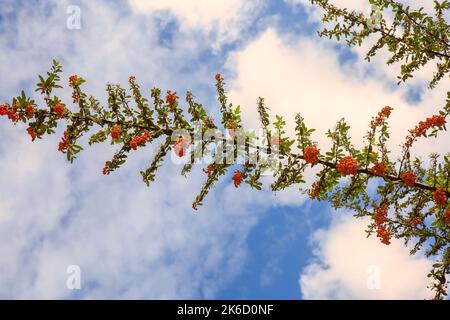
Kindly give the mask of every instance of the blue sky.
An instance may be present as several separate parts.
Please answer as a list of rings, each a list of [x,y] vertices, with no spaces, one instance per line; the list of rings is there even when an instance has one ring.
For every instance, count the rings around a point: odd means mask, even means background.
[[[0,262],[0,298],[188,298],[251,299],[350,298],[372,297],[376,298],[423,297],[425,280],[417,270],[426,272],[429,261],[422,257],[411,258],[399,242],[388,252],[373,239],[365,240],[364,223],[350,219],[351,213],[332,211],[328,205],[309,201],[294,188],[276,196],[266,190],[258,193],[247,187],[235,191],[228,176],[222,180],[197,214],[193,215],[190,205],[204,178],[199,167],[187,180],[178,176],[179,166],[169,163],[158,174],[159,180],[149,189],[140,181],[139,170],[145,167],[155,147],[135,154],[119,172],[107,177],[101,175],[102,164],[115,150],[110,146],[89,147],[72,166],[55,150],[59,138],[54,136],[32,144],[20,126],[12,127],[0,119],[0,173],[6,183],[0,186],[0,248],[3,252]],[[418,76],[416,81],[400,88],[392,85],[395,75],[380,59],[369,65],[362,60],[364,48],[352,49],[317,37],[317,12],[303,1],[191,1],[16,1],[0,0],[0,66],[0,101],[7,102],[22,89],[33,95],[37,75],[45,72],[54,57],[63,63],[65,78],[76,73],[87,79],[86,89],[100,99],[105,97],[104,87],[107,82],[126,84],[129,75],[134,74],[147,94],[152,86],[174,90],[181,94],[189,89],[216,119],[218,112],[213,79],[217,71],[225,77],[232,102],[243,106],[244,123],[256,125],[255,104],[257,96],[265,96],[273,113],[286,115],[288,122],[299,110],[322,132],[342,116],[352,117],[356,139],[363,136],[366,124],[381,105],[395,103],[399,110],[393,145],[398,144],[405,129],[426,114],[436,109],[443,98],[439,87],[432,92],[423,89],[427,74]],[[367,267],[373,264],[383,267],[384,288],[369,291],[366,285]],[[80,265],[82,290],[67,290],[67,265]],[[81,14],[81,29],[67,29],[68,5],[79,6]],[[371,256],[351,246],[356,240],[375,247]],[[423,155],[433,148],[448,148],[448,142],[437,141],[433,146],[419,146]],[[404,278],[398,280],[392,270],[398,265],[405,266]],[[349,240],[341,247],[333,248],[340,236]],[[348,267],[343,271],[337,261],[348,260]],[[365,9],[365,0],[353,2]],[[60,93],[69,102],[71,92]]]

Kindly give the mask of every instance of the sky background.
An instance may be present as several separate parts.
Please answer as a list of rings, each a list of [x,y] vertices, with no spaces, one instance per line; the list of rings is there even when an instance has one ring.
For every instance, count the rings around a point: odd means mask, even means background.
[[[401,241],[394,240],[391,246],[384,246],[375,238],[364,238],[367,221],[354,219],[350,212],[335,212],[327,204],[310,201],[294,187],[277,194],[252,191],[247,185],[235,190],[230,176],[224,177],[195,215],[190,205],[205,178],[199,166],[187,179],[179,175],[180,166],[167,161],[157,174],[157,181],[148,189],[142,181],[139,173],[151,160],[155,146],[136,151],[121,169],[108,177],[101,174],[104,161],[110,158],[115,149],[105,144],[87,148],[71,166],[57,150],[61,128],[56,135],[31,143],[23,125],[11,126],[5,118],[0,120],[0,298],[122,299],[341,299],[345,298],[420,299],[429,297],[426,275],[432,262],[419,254],[411,258]],[[213,75],[219,72],[223,75],[231,102],[242,107],[244,123],[249,127],[257,127],[256,100],[263,95],[272,113],[286,116],[289,133],[293,134],[294,116],[300,111],[310,127],[318,128],[314,138],[324,150],[329,144],[323,133],[342,117],[348,118],[355,145],[360,145],[371,117],[383,106],[390,104],[395,110],[391,118],[393,157],[398,155],[400,144],[408,129],[443,106],[449,82],[446,78],[433,92],[425,88],[433,69],[428,65],[408,84],[396,86],[397,66],[386,67],[384,51],[369,64],[362,59],[368,45],[352,49],[317,36],[320,14],[304,0],[253,1],[235,0],[222,1],[202,0],[30,1],[0,0],[0,103],[8,102],[23,89],[41,101],[34,92],[37,75],[47,72],[53,58],[62,62],[65,82],[72,73],[86,78],[85,91],[104,101],[106,83],[126,84],[129,76],[134,75],[148,97],[151,87],[174,90],[181,96],[189,89],[216,119],[218,114]],[[423,158],[433,151],[447,153],[450,143],[447,137],[417,143],[414,152]],[[66,285],[67,266],[78,265],[81,271],[81,290],[69,290]],[[366,0],[334,0],[338,4],[369,13],[370,7]],[[69,29],[66,24],[73,14],[71,5],[80,9],[81,29]],[[67,89],[59,95],[70,102],[70,93]],[[429,11],[431,1],[418,1]],[[378,286],[370,285],[375,276]]]

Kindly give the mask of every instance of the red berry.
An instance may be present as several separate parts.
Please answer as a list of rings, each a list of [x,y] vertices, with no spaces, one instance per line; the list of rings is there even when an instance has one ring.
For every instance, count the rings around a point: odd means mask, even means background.
[[[316,146],[310,146],[306,148],[304,152],[304,160],[308,163],[313,164],[317,162],[318,160],[318,156],[319,152]]]
[[[59,119],[62,118],[63,114],[63,113],[65,109],[64,105],[60,104],[58,104],[53,107],[53,111],[57,114],[57,118]]]
[[[358,169],[358,165],[357,161],[350,156],[347,156],[338,162],[336,166],[338,172],[344,175],[354,175],[357,173]]]
[[[30,135],[33,140],[37,137],[38,134],[37,133],[32,127],[29,127],[27,130],[28,134]]]
[[[34,109],[33,105],[29,104],[26,108],[25,112],[26,110],[26,112],[29,117],[32,117],[34,113]]]
[[[415,183],[417,178],[415,174],[414,173],[410,171],[406,171],[401,175],[401,179],[403,182],[407,187],[411,187],[414,186]]]
[[[436,191],[433,192],[433,197],[436,204],[440,206],[444,206],[446,204],[447,198],[446,192],[441,188],[437,188]]]
[[[166,99],[166,103],[170,105],[169,106],[173,107],[174,106],[176,102],[178,97],[176,96],[176,92],[171,92],[169,89],[167,92]],[[174,111],[172,110],[171,110],[172,112]]]
[[[112,128],[111,132],[111,136],[113,140],[115,140],[119,139],[120,135],[120,126],[116,125]]]
[[[374,174],[378,176],[383,177],[387,175],[387,171],[386,166],[383,162],[376,162],[373,167],[370,171]]]
[[[69,85],[74,86],[76,83],[78,79],[78,76],[77,75],[73,75],[69,77]]]
[[[416,216],[411,219],[411,223],[413,226],[417,226],[418,225],[422,222],[420,218],[417,216]]]
[[[234,185],[237,189],[238,188],[240,184],[241,184],[243,180],[243,176],[241,171],[237,170],[234,174],[232,180],[233,178]]]

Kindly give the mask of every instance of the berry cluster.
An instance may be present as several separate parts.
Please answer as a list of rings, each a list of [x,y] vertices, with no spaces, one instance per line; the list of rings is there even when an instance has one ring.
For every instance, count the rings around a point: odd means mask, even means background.
[[[28,126],[27,130],[28,133],[31,137],[33,141],[38,135],[38,133],[33,129],[35,128],[29,127]]]
[[[118,140],[120,136],[120,126],[118,125],[116,125],[112,128],[111,132],[111,136],[112,140]]]
[[[72,94],[72,99],[73,103],[78,103],[79,101],[79,96],[77,92],[75,91],[73,91]]]
[[[34,113],[34,109],[33,105],[29,104],[25,109],[25,111],[28,117],[31,117],[29,118],[33,117]]]
[[[114,155],[112,161],[106,161],[102,172],[103,172],[104,175],[109,175],[113,170],[113,166],[115,166],[116,165],[118,160],[117,155]]]
[[[378,176],[383,177],[385,177],[387,174],[387,169],[385,163],[381,162],[378,162],[374,164],[374,165],[370,170],[371,173]]]
[[[69,84],[71,87],[75,87],[77,83],[78,79],[78,77],[77,75],[73,75],[69,77]],[[79,96],[78,92],[74,90],[72,93],[72,99],[73,103],[78,103],[79,101]]]
[[[21,113],[17,113],[18,106],[17,105],[13,105],[11,108],[6,104],[2,104],[4,105],[0,105],[0,116],[7,116],[13,123],[17,123],[18,121],[23,119],[23,115]]]
[[[354,175],[357,173],[358,169],[358,165],[357,161],[350,156],[347,156],[342,159],[337,163],[336,167],[339,173],[343,174],[344,175]]]
[[[317,163],[318,159],[319,152],[316,146],[310,146],[306,148],[303,155],[304,159],[307,163],[313,164]]]
[[[172,112],[174,112],[174,108],[178,98],[176,95],[176,92],[173,92],[170,90],[167,91],[166,99],[166,103],[169,105],[171,113]]]
[[[243,175],[241,171],[237,170],[234,174],[232,179],[234,183],[234,185],[237,189],[239,187],[243,180]]]
[[[377,236],[381,241],[384,244],[389,245],[390,243],[391,236],[385,225],[388,215],[388,209],[386,205],[381,205],[383,206],[377,207],[375,204],[374,207],[375,211],[374,215],[374,219],[377,230]]]
[[[438,188],[433,192],[433,196],[435,203],[439,206],[443,206],[446,204],[447,198],[446,193],[442,188]]]
[[[403,183],[408,187],[413,187],[416,182],[417,177],[416,176],[413,172],[409,171],[405,171],[407,172],[402,173],[401,177],[400,177]]]
[[[66,131],[64,131],[64,133],[63,137],[62,137],[58,147],[58,151],[63,152],[61,153],[66,153],[66,152],[68,148],[69,150],[70,144],[68,136],[68,132]]]
[[[134,150],[136,150],[138,146],[145,146],[146,142],[150,139],[150,134],[148,130],[146,130],[143,134],[133,137],[130,142],[130,148]]]
[[[444,115],[432,115],[434,116],[428,118],[424,121],[420,121],[418,125],[412,130],[410,130],[411,135],[409,136],[408,137],[406,143],[405,142],[406,147],[411,147],[415,140],[419,137],[425,134],[427,130],[433,127],[437,127],[439,128],[444,126],[446,122],[446,116]]]
[[[58,119],[61,119],[63,116],[63,114],[65,110],[65,106],[63,104],[59,103],[57,104],[53,107],[53,110],[56,114]]]
[[[319,194],[320,190],[320,183],[316,181],[312,185],[309,195],[311,199],[316,199]]]
[[[415,216],[411,219],[411,224],[414,226],[420,225],[419,224],[423,221],[419,218],[421,217]]]
[[[382,123],[383,119],[388,118],[390,115],[393,108],[389,107],[390,106],[386,106],[382,108],[382,109],[371,123],[371,127],[373,130]]]
[[[69,85],[73,87],[75,86],[78,80],[78,76],[77,75],[73,75],[69,77]]]

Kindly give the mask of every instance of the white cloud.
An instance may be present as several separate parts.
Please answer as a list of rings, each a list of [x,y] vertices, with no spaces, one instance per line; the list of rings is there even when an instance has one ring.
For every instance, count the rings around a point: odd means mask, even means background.
[[[228,61],[230,68],[235,67],[237,76],[230,84],[231,88],[230,95],[231,101],[242,106],[243,114],[248,125],[254,127],[258,125],[256,103],[258,96],[263,96],[272,114],[284,115],[288,123],[288,134],[294,136],[294,115],[299,111],[303,116],[308,126],[318,130],[313,137],[319,141],[319,146],[325,149],[330,143],[325,137],[325,132],[333,127],[340,118],[345,117],[350,125],[354,143],[361,146],[371,119],[383,106],[389,105],[395,109],[390,118],[392,136],[389,145],[394,157],[399,154],[400,146],[410,129],[419,121],[436,112],[444,105],[445,99],[444,83],[437,89],[425,92],[421,103],[414,106],[409,104],[404,98],[407,92],[405,88],[388,89],[386,74],[369,77],[364,75],[365,62],[349,62],[342,65],[330,42],[317,39],[301,38],[293,42],[287,42],[271,28],[242,50],[235,53]],[[419,155],[426,155],[433,151],[447,151],[450,145],[449,140],[443,135],[437,139],[421,139],[414,149]]]
[[[431,298],[431,293],[426,287],[430,284],[426,275],[431,267],[430,261],[420,256],[410,256],[401,240],[393,239],[390,246],[382,245],[376,237],[365,238],[365,229],[368,221],[357,220],[353,217],[346,216],[335,220],[328,230],[319,230],[314,233],[312,242],[314,249],[314,258],[302,271],[299,282],[303,298],[308,299],[420,299]]]
[[[255,214],[262,205],[271,205],[262,194],[250,193],[248,197],[240,197],[234,187],[211,194],[202,210],[195,214],[190,206],[205,176],[197,172],[188,180],[177,175],[179,167],[169,165],[158,172],[158,181],[149,190],[140,179],[139,170],[149,164],[153,152],[147,149],[132,155],[125,167],[108,177],[101,176],[102,164],[111,157],[114,148],[106,146],[87,147],[72,167],[65,161],[64,156],[57,152],[58,136],[45,137],[44,141],[30,142],[23,125],[11,126],[6,119],[0,119],[1,143],[0,228],[0,298],[187,298],[212,297],[222,285],[238,273],[244,261],[247,233],[258,220]],[[31,93],[38,74],[44,74],[52,58],[62,59],[65,72],[62,79],[65,83],[71,74],[79,74],[87,80],[86,90],[99,98],[104,97],[105,82],[126,83],[129,74],[135,74],[148,96],[148,89],[153,86],[182,91],[189,89],[201,96],[215,73],[194,59],[210,46],[206,38],[197,32],[175,32],[173,42],[168,46],[158,44],[159,23],[152,16],[124,14],[113,4],[88,1],[80,3],[82,30],[66,30],[66,9],[69,2],[55,1],[11,9],[17,22],[7,35],[1,37],[0,63],[2,67],[1,88],[0,99],[7,101],[23,88]],[[82,290],[78,292],[66,289],[66,267],[73,264],[81,266]],[[63,94],[64,101],[70,101],[70,92]]]
[[[139,179],[138,169],[147,165],[152,152],[144,151],[132,156],[123,169],[109,177],[102,177],[100,173],[103,162],[111,156],[111,148],[97,146],[86,150],[71,169],[56,150],[58,137],[47,137],[45,142],[30,143],[24,135],[24,128],[5,125],[2,119],[0,176],[5,183],[0,186],[0,252],[0,296],[7,298],[69,298],[74,294],[65,287],[67,265],[77,264],[81,266],[83,290],[77,294],[83,298],[183,298],[212,297],[220,286],[238,273],[244,261],[247,235],[258,219],[256,212],[278,203],[298,204],[304,199],[296,192],[280,193],[280,197],[268,197],[266,193],[246,192],[245,198],[231,186],[213,192],[200,212],[194,216],[189,206],[205,175],[196,174],[187,181],[177,175],[173,166],[164,167],[158,174],[159,181],[148,190]],[[223,35],[236,34],[233,28],[235,7],[203,7],[198,4],[153,2],[149,5],[133,3],[136,10],[146,13],[156,10],[168,10],[185,22],[182,32],[176,33],[170,47],[158,45],[159,23],[150,15],[128,15],[118,11],[114,5],[89,1],[81,2],[82,30],[66,30],[66,8],[69,2],[57,1],[16,10],[17,30],[13,30],[11,37],[0,37],[0,65],[5,76],[0,78],[1,98],[9,98],[25,85],[31,91],[30,83],[35,83],[35,75],[44,71],[51,58],[63,59],[65,70],[64,79],[77,72],[88,80],[87,90],[101,98],[105,82],[125,82],[130,74],[135,74],[145,89],[155,85],[170,89],[189,89],[201,96],[210,84],[212,71],[190,59],[210,47],[207,36],[188,29],[195,26],[210,31],[217,27]],[[405,104],[400,93],[386,91],[377,79],[361,79],[359,66],[354,70],[340,68],[333,51],[321,42],[304,39],[295,44],[284,43],[273,31],[268,31],[230,60],[230,69],[237,71],[238,78],[231,82],[233,102],[242,104],[247,122],[255,120],[254,106],[258,95],[265,96],[273,111],[290,117],[304,105],[306,120],[323,131],[342,115],[348,115],[358,137],[363,133],[370,114],[388,102],[401,110],[394,120],[403,129],[440,104],[438,94],[427,96],[430,107],[413,109]],[[181,72],[189,67],[196,71]],[[221,2],[221,6],[229,6],[228,2]],[[51,7],[51,13],[41,15]]]
[[[238,14],[243,4],[242,0],[221,1],[195,0],[191,1],[173,0],[166,1],[160,0],[128,0],[134,10],[141,13],[147,13],[162,10],[169,10],[175,14],[178,17],[186,22],[191,26],[201,26],[210,29],[216,21],[227,21]]]
[[[128,0],[132,7],[137,13],[155,13],[163,11],[168,11],[176,17],[186,28],[200,28],[207,32],[213,31],[218,33],[215,45],[219,45],[223,41],[227,41],[236,38],[245,25],[251,24],[252,17],[259,8],[262,2],[258,0],[256,1],[230,0],[226,1],[194,0],[187,1],[181,0]]]
[[[431,92],[426,90],[419,105],[411,105],[404,99],[408,91],[403,87],[393,89],[388,85],[389,75],[381,71],[371,76],[365,74],[366,63],[360,61],[341,64],[333,44],[318,39],[302,38],[289,42],[285,40],[271,28],[228,60],[228,66],[236,68],[236,78],[231,80],[230,98],[233,103],[241,105],[245,122],[250,127],[258,126],[256,103],[258,96],[264,97],[272,115],[279,114],[287,118],[289,135],[294,136],[294,114],[300,111],[309,127],[318,129],[314,136],[323,152],[331,145],[325,138],[326,130],[333,127],[336,121],[345,116],[350,126],[354,144],[361,146],[371,118],[386,104],[395,108],[390,120],[392,134],[389,144],[393,161],[400,152],[400,145],[410,129],[420,120],[438,111],[444,105],[446,82]],[[426,276],[430,263],[424,258],[409,258],[407,249],[397,242],[387,248],[374,239],[364,240],[363,223],[350,219],[343,224],[334,224],[328,232],[317,233],[320,263],[312,263],[302,276],[302,290],[306,298],[423,298],[427,297]],[[438,139],[422,139],[415,146],[413,153],[424,158],[431,152],[448,152],[450,142],[444,132]],[[365,285],[367,276],[366,271],[371,264],[379,265],[383,273],[383,290],[368,291]],[[285,200],[296,201],[298,195],[287,195]],[[400,277],[394,272],[396,265],[402,269]],[[308,173],[307,180],[312,183],[313,176]]]
[[[0,298],[186,298],[213,297],[219,288],[239,272],[245,262],[247,234],[260,218],[255,214],[280,200],[267,194],[247,191],[244,198],[231,184],[212,192],[199,212],[195,215],[190,206],[205,177],[203,173],[195,173],[188,180],[177,175],[180,166],[167,165],[158,172],[158,181],[149,190],[140,179],[139,170],[145,168],[153,154],[152,150],[142,150],[132,155],[122,169],[107,177],[101,175],[102,166],[112,155],[114,148],[103,146],[88,147],[71,167],[56,150],[59,137],[54,135],[32,144],[22,125],[13,126],[1,118],[1,153],[0,174],[4,183],[0,185],[0,251],[4,253],[0,258]],[[23,88],[31,94],[38,74],[43,74],[52,58],[60,59],[64,66],[63,82],[72,74],[79,74],[87,80],[86,91],[102,99],[106,82],[125,84],[130,74],[135,74],[146,95],[152,86],[176,90],[182,96],[185,90],[192,90],[201,102],[208,99],[214,73],[203,60],[201,65],[195,58],[210,46],[206,36],[191,30],[175,31],[171,45],[160,45],[158,36],[161,26],[152,15],[127,15],[112,4],[87,1],[80,3],[82,30],[66,30],[66,8],[69,2],[56,1],[29,7],[13,8],[18,23],[8,36],[1,37],[0,63],[2,67],[1,88],[0,99],[7,101]],[[82,291],[76,292],[66,289],[66,267],[73,264],[81,266]],[[63,101],[70,101],[70,92],[64,92]],[[13,41],[19,45],[9,45]]]

